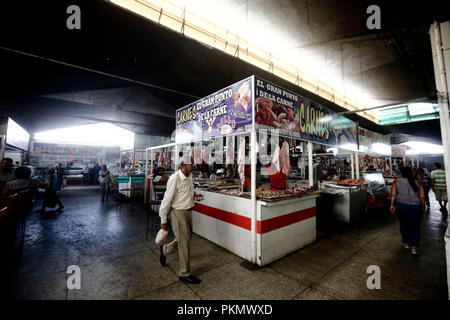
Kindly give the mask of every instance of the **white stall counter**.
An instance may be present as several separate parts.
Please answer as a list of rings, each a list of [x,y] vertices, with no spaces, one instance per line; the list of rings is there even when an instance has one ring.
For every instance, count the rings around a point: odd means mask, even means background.
[[[299,198],[295,198],[273,202],[257,201],[257,264],[263,266],[316,241],[316,199],[319,194],[311,194]],[[195,190],[204,196],[203,200],[195,203],[193,210],[193,231],[199,235],[209,240],[243,258],[250,261],[253,255],[251,231],[252,221],[252,203],[250,199],[231,195],[200,190]]]

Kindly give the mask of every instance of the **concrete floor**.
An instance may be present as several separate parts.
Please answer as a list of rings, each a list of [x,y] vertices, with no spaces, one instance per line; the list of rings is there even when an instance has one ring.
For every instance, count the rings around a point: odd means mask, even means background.
[[[315,299],[448,299],[447,292],[444,234],[449,219],[439,212],[432,191],[430,195],[433,207],[422,219],[422,232],[421,255],[417,258],[402,248],[397,216],[380,213],[372,214],[356,225],[339,225],[315,243],[261,269],[250,271],[241,266],[242,259],[204,239],[195,235],[192,242],[191,267],[194,274],[203,280],[200,285],[188,285],[178,281],[178,258],[176,254],[168,257],[168,267],[162,267],[159,263],[159,249],[154,243],[154,235],[145,240],[146,217],[142,205],[136,204],[133,211],[123,209],[119,212],[114,201],[101,204],[99,190],[94,187],[69,187],[61,192],[61,198],[66,208],[63,213],[56,213],[46,220],[34,212],[29,216],[24,252],[15,287],[15,299],[177,299]],[[369,265],[378,265],[381,269],[381,290],[369,290],[366,286],[367,275],[366,270]],[[78,265],[81,270],[81,290],[68,290],[66,268],[70,265]]]

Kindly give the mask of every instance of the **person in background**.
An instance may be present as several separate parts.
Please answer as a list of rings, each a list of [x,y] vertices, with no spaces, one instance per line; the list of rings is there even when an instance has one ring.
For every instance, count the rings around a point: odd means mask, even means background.
[[[429,176],[426,171],[422,168],[418,168],[420,169],[417,169],[417,179],[419,183],[420,184],[421,184],[424,189],[425,201],[426,206],[428,211],[430,208],[429,192],[431,188],[431,181]]]
[[[10,158],[5,158],[1,160],[0,165],[0,190],[5,186],[7,182],[14,180],[13,164],[13,160]]]
[[[5,187],[4,187],[0,196],[0,202],[4,200],[7,195],[22,191],[29,189],[36,192],[37,188],[48,189],[48,183],[43,183],[40,179],[34,178],[30,178],[31,174],[31,169],[25,166],[21,166],[15,170],[14,175],[15,173],[15,179],[6,183]]]
[[[276,169],[275,165],[272,162],[266,165],[267,171],[270,181],[270,189],[274,191],[278,191],[285,190],[286,188],[286,176],[280,169],[279,173]]]
[[[197,284],[202,281],[190,273],[190,243],[192,235],[192,209],[194,205],[194,197],[198,197],[195,193],[192,178],[192,168],[193,170],[192,160],[186,159],[181,164],[181,168],[176,172],[170,176],[167,185],[167,189],[161,203],[159,215],[161,218],[161,229],[168,230],[167,224],[168,216],[170,220],[175,237],[175,240],[168,244],[160,246],[160,262],[162,266],[166,266],[166,256],[178,250],[180,270],[179,275],[179,280],[191,284]]]
[[[393,165],[392,168],[392,174],[396,176],[400,175],[399,174],[399,170],[397,165]]]
[[[99,174],[101,169],[99,165],[97,164],[99,163],[95,163],[94,167],[93,168],[94,180],[94,184],[99,184],[98,178],[99,180]]]
[[[441,163],[435,163],[434,168],[435,170],[431,172],[432,189],[435,194],[436,199],[440,206],[440,211],[445,215],[447,215],[447,209],[446,207],[448,200],[445,171],[441,169]]]
[[[83,185],[87,185],[89,182],[89,175],[90,169],[88,164],[86,164],[83,170]]]
[[[60,187],[59,180],[55,171],[55,169],[51,168],[48,171],[46,182],[49,186],[46,190],[44,196],[42,207],[38,212],[42,214],[46,214],[46,207],[49,207],[53,208],[58,203],[58,211],[61,212],[63,211],[64,207],[60,199],[57,194]]]
[[[101,199],[102,203],[106,199],[107,202],[108,200],[109,191],[111,184],[111,174],[106,165],[104,164],[103,164],[98,178],[100,186],[102,196]]]
[[[56,170],[57,179],[58,186],[58,190],[61,190],[64,180],[65,176],[65,172],[64,168],[63,168],[61,163],[60,162]]]
[[[402,167],[400,170],[400,177],[392,184],[391,201],[390,211],[392,214],[397,213],[400,221],[400,230],[402,237],[403,245],[405,249],[411,249],[411,253],[415,255],[419,255],[420,227],[420,220],[421,216],[424,211],[425,201],[425,197],[423,187],[419,184],[417,184],[412,174],[411,168],[407,167]]]

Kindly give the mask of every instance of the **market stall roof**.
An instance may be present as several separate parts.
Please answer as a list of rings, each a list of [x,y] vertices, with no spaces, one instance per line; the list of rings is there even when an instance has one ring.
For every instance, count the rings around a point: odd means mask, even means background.
[[[183,35],[181,29],[175,32],[106,1],[78,1],[83,13],[81,30],[68,30],[66,26],[67,8],[73,2],[62,0],[55,3],[31,2],[24,11],[20,2],[8,2],[1,11],[0,30],[5,30],[0,41],[0,62],[3,78],[9,80],[3,83],[0,105],[4,113],[13,114],[19,105],[24,115],[15,117],[22,126],[29,128],[52,126],[64,126],[69,123],[82,124],[102,120],[113,121],[139,133],[167,133],[167,127],[172,128],[172,119],[154,116],[155,121],[143,123],[139,117],[126,113],[126,117],[117,119],[106,114],[100,119],[89,119],[81,112],[73,112],[69,117],[58,112],[56,105],[66,110],[89,107],[101,114],[104,106],[54,99],[54,94],[117,88],[139,87],[176,109],[240,79],[255,74],[300,94],[338,112],[347,110],[322,96],[323,90],[307,90],[280,77],[273,66],[261,69],[237,57],[211,46],[206,46]],[[378,2],[382,9],[382,31],[368,30],[365,25],[368,1],[357,2],[349,0],[304,2],[278,1],[231,1],[227,4],[248,13],[249,24],[265,30],[270,26],[286,34],[291,41],[285,41],[278,49],[288,51],[303,51],[304,56],[296,62],[309,67],[310,56],[315,56],[328,72],[337,71],[345,83],[357,83],[360,92],[380,104],[409,101],[416,98],[435,99],[435,93],[428,34],[428,27],[433,18],[446,19],[449,11],[432,9],[433,0],[422,7],[397,5],[392,1]],[[356,114],[348,117],[368,129],[383,133],[389,131]],[[147,112],[151,113],[152,106],[146,106]],[[63,66],[53,61],[65,62]],[[87,69],[102,72],[93,73]],[[42,96],[52,96],[51,100]]]

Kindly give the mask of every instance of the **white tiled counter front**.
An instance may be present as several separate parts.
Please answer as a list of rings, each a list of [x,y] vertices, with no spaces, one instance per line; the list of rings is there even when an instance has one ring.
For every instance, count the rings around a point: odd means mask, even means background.
[[[445,235],[446,251],[446,255],[447,273],[447,277],[448,291],[448,296],[450,301],[450,224],[449,224]]]
[[[315,241],[316,237],[316,199],[318,195],[308,195],[301,198],[296,198],[274,202],[257,201],[257,253],[259,265],[265,265],[278,259]],[[211,241],[245,259],[250,261],[252,257],[251,218],[252,213],[250,199],[212,192],[196,191],[204,195],[204,200],[195,203],[193,211],[193,231],[199,235]]]

